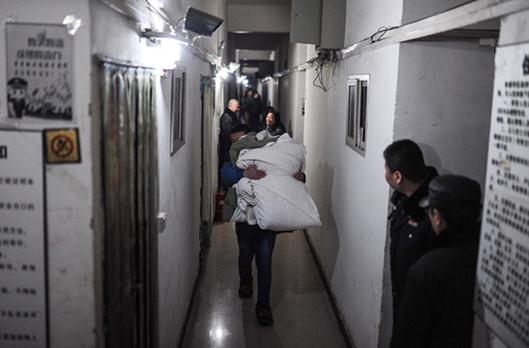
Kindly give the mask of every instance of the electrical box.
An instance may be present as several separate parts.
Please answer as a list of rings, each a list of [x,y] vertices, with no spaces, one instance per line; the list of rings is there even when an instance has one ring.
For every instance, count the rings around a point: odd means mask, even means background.
[[[321,24],[321,37],[320,48],[336,49],[340,49],[344,47],[345,35],[346,5],[346,0],[323,0]]]
[[[291,13],[290,42],[294,42],[319,45],[321,38],[321,22],[322,0],[292,0]]]
[[[314,44],[321,48],[332,48],[336,49],[344,47],[345,32],[346,0],[292,0],[291,13],[291,19],[290,42],[294,42],[310,44]]]

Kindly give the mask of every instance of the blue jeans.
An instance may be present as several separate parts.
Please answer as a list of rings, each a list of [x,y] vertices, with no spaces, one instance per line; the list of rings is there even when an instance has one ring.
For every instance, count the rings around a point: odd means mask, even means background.
[[[257,286],[258,292],[257,299],[257,303],[261,305],[269,305],[270,299],[272,269],[271,271],[272,255],[276,236],[276,232],[267,230],[263,230],[257,225],[248,225],[247,223],[239,222],[236,225],[236,231],[239,248],[239,272],[241,283],[252,284],[252,262],[255,255],[256,260],[257,276]]]

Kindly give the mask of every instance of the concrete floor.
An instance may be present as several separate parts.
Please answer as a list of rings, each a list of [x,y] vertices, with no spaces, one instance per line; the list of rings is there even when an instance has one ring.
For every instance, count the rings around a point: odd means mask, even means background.
[[[234,224],[226,223],[214,226],[211,241],[211,247],[204,275],[199,286],[185,336],[183,348],[227,347],[234,348],[297,348],[319,348],[346,347],[343,337],[338,327],[336,319],[302,232],[286,233],[277,236],[273,257],[271,305],[275,323],[270,327],[263,327],[258,324],[254,312],[256,292],[256,273],[254,264],[254,298],[239,300],[238,293],[239,278],[237,269],[238,251]]]

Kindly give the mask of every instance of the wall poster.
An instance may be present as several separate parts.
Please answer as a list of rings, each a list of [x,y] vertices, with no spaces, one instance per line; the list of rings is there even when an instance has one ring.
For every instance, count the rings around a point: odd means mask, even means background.
[[[39,348],[48,347],[48,305],[47,282],[47,251],[44,166],[43,161],[43,142],[42,131],[0,130],[0,347],[21,348]]]
[[[488,155],[486,187],[477,276],[477,294],[474,307],[476,312],[493,331],[510,347],[529,347],[529,341],[529,43],[511,46],[499,47],[496,52],[494,92]]]
[[[32,117],[49,120],[72,120],[72,76],[73,38],[68,34],[66,25],[18,23],[6,23],[6,56],[7,112],[8,118],[17,119]]]

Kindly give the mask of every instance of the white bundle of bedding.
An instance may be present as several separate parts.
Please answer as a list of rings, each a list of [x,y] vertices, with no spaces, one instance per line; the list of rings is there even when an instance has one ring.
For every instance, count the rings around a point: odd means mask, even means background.
[[[321,225],[319,214],[316,206],[304,184],[291,176],[301,170],[303,166],[306,152],[304,147],[293,140],[286,132],[275,143],[271,143],[261,148],[241,151],[237,163],[237,167],[244,169],[252,165],[266,172],[266,177],[258,180],[253,180],[243,177],[235,186],[237,194],[237,207],[230,221],[245,222],[251,225],[257,224],[260,228],[276,231],[294,230]]]

